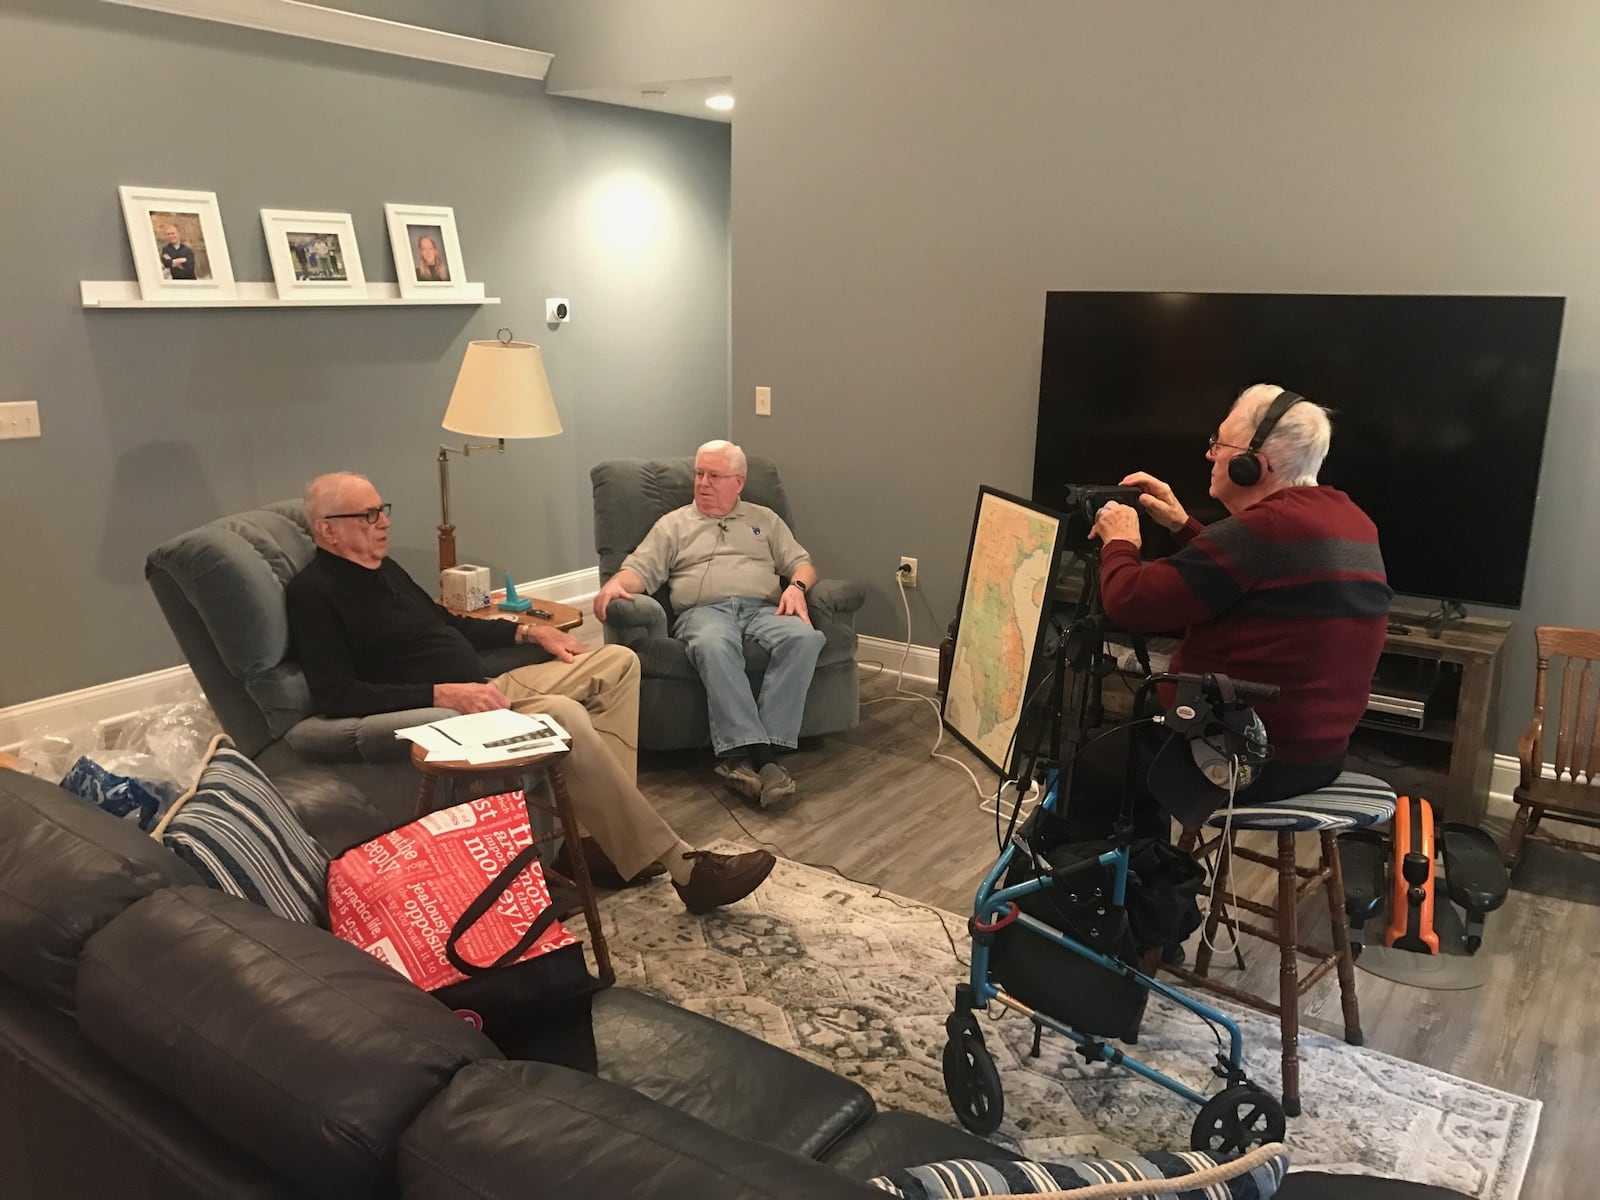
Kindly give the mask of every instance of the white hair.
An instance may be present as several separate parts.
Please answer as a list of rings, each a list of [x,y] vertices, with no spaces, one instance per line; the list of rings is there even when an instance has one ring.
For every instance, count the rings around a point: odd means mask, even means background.
[[[344,498],[352,482],[370,483],[367,477],[353,472],[342,471],[322,475],[312,480],[305,490],[303,503],[309,521],[313,524],[344,507]]]
[[[1276,474],[1289,486],[1315,486],[1320,468],[1328,452],[1331,439],[1330,411],[1306,399],[1292,405],[1280,418],[1262,445],[1262,452]],[[1254,430],[1274,401],[1287,389],[1275,384],[1256,384],[1244,390],[1232,406],[1248,418]]]
[[[747,461],[745,453],[738,445],[726,440],[719,439],[706,442],[697,449],[696,458],[703,454],[719,454],[726,455],[733,473],[741,476],[747,474]]]

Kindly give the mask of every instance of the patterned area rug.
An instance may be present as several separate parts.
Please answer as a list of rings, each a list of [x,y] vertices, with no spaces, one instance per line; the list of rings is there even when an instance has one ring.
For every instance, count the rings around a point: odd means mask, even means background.
[[[939,1068],[954,983],[965,977],[966,919],[885,894],[819,870],[782,860],[765,886],[743,903],[702,920],[688,917],[664,878],[637,889],[602,896],[601,909],[619,981],[700,1012],[859,1081],[882,1107],[911,1110],[954,1123]],[[1389,1176],[1446,1186],[1485,1200],[1516,1200],[1534,1139],[1541,1104],[1332,1038],[1301,1032],[1302,1117],[1289,1122],[1288,1142],[1295,1167]],[[1062,1037],[1046,1035],[1039,1060],[1029,1057],[1032,1026],[1010,1014],[984,1029],[1005,1089],[1005,1121],[994,1138],[1037,1160],[1187,1147],[1196,1107],[1127,1071],[1086,1064]],[[1208,1068],[1217,1046],[1207,1026],[1183,1010],[1152,1000],[1137,1051],[1151,1064],[1205,1093],[1216,1089]],[[1252,1079],[1275,1093],[1280,1085],[1277,1023],[1255,1013],[1230,1010],[1244,1030],[1247,1068]]]

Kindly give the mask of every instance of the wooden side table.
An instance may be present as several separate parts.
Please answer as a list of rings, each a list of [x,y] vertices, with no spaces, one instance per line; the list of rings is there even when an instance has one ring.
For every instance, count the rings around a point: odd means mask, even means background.
[[[475,610],[449,609],[458,615],[486,619],[513,619],[523,623],[551,625],[562,630],[570,630],[583,624],[584,618],[582,611],[576,607],[533,597],[524,597],[531,601],[532,608],[519,613],[504,612],[495,606],[505,597],[504,588],[491,593],[490,604]],[[546,616],[536,615],[533,609],[550,615]]]
[[[528,756],[491,764],[474,764],[459,760],[429,760],[425,748],[413,743],[410,757],[421,776],[416,812],[418,818],[435,809],[438,780],[489,783],[501,791],[523,791],[530,806],[553,814],[566,841],[573,874],[571,879],[545,866],[546,877],[573,888],[579,898],[587,921],[590,946],[602,985],[608,986],[616,982],[591,880],[580,842],[580,829],[560,766],[567,749]],[[526,775],[543,772],[549,782],[554,805],[543,802],[526,784]],[[535,841],[549,840],[535,836]]]

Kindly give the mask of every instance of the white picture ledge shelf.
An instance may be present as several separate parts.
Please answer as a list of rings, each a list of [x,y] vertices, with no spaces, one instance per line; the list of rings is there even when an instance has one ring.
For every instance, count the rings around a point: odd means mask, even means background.
[[[274,284],[266,282],[235,282],[236,297],[213,299],[204,298],[147,300],[142,298],[136,281],[80,281],[82,308],[90,309],[279,308],[437,306],[476,306],[501,303],[499,298],[484,296],[484,284],[464,284],[471,292],[467,295],[415,298],[401,298],[397,283],[368,281],[368,294],[362,297],[279,298]]]

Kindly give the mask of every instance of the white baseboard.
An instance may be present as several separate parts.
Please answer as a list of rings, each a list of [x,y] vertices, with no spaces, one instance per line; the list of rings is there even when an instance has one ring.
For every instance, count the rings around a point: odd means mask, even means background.
[[[898,674],[903,656],[905,660],[905,678],[927,683],[937,683],[938,648],[911,644],[908,654],[906,643],[862,635],[858,638],[857,661],[863,664],[874,663],[882,665],[886,673]]]
[[[25,740],[51,733],[77,730],[90,727],[100,730],[104,742],[112,727],[134,717],[145,709],[160,704],[175,704],[200,695],[198,684],[186,664],[0,709],[0,750],[15,751]]]
[[[186,664],[0,708],[0,750],[15,751],[24,741],[51,732],[94,727],[100,731],[102,742],[109,740],[110,728],[152,707],[178,703],[201,695],[200,687]],[[597,568],[590,568],[517,584],[519,593],[585,608],[599,587]]]

